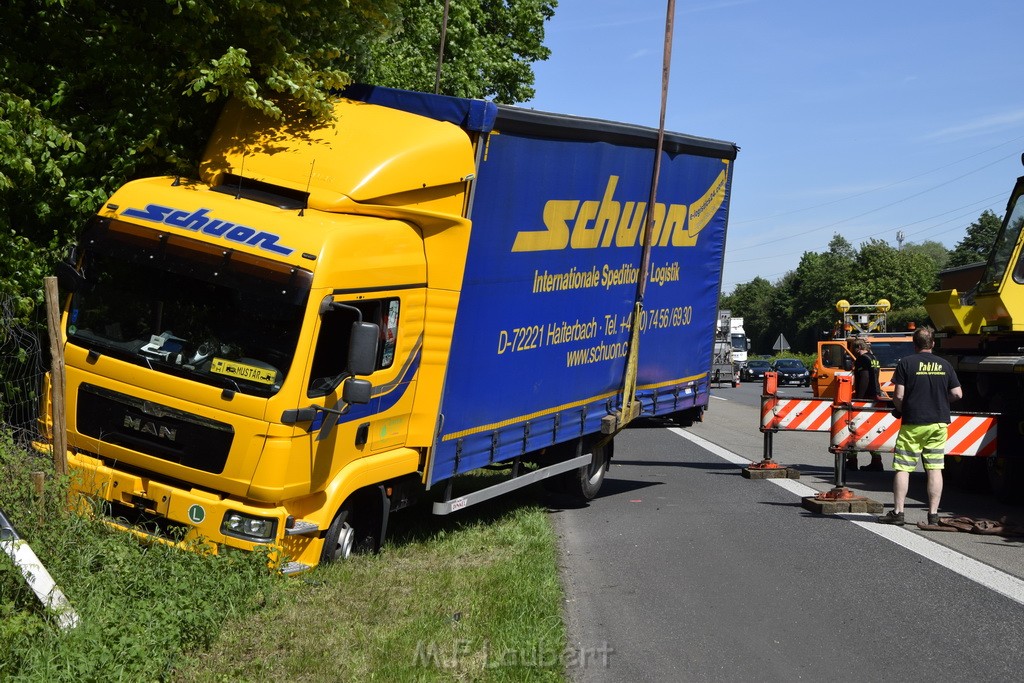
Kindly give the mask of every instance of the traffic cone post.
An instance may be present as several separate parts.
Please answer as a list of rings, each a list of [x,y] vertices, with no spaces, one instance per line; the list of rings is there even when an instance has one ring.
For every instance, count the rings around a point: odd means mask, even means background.
[[[883,509],[882,503],[856,494],[846,486],[846,463],[849,456],[856,453],[856,450],[836,449],[831,448],[835,457],[834,487],[828,491],[801,499],[804,509],[823,514],[848,513],[881,513]],[[836,379],[837,383],[837,390],[832,413],[832,430],[848,428],[852,404],[852,377],[839,375]]]
[[[763,381],[762,407],[763,457],[761,461],[743,468],[742,475],[746,478],[753,479],[786,478],[798,479],[800,475],[799,470],[781,465],[773,459],[773,433],[778,430],[772,425],[770,417],[778,400],[777,389],[777,372],[766,372]]]

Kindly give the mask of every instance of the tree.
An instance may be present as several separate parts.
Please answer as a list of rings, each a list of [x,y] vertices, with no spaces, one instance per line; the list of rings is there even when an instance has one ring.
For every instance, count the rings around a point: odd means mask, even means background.
[[[926,255],[918,251],[897,250],[884,241],[874,239],[861,245],[856,261],[855,269],[856,277],[849,283],[846,298],[852,303],[873,303],[883,298],[891,302],[893,310],[920,305],[928,292],[934,289],[937,283],[937,265]]]
[[[40,281],[81,226],[115,188],[131,178],[161,174],[192,175],[223,100],[233,97],[271,116],[279,118],[282,97],[297,102],[311,117],[325,117],[330,109],[331,91],[347,85],[355,75],[392,74],[391,86],[421,85],[412,75],[435,71],[437,32],[427,35],[431,17],[439,17],[440,0],[150,0],[8,0],[0,4],[4,38],[0,43],[0,206],[0,241],[14,245],[0,264],[0,294],[16,294],[23,315],[42,299]],[[449,29],[451,92],[458,94],[499,94],[510,102],[532,92],[531,62],[548,56],[541,44],[544,21],[551,16],[555,2],[516,0],[486,3],[481,1],[457,4]],[[389,61],[390,49],[396,54],[394,66]]]
[[[856,251],[847,239],[836,232],[828,245],[828,253],[829,253],[839,258],[853,260],[856,256]]]
[[[781,278],[775,285],[768,305],[769,315],[772,321],[767,334],[769,338],[768,344],[769,350],[780,333],[784,334],[792,347],[796,337],[797,327],[795,321],[795,299],[796,279],[795,271],[790,271]]]
[[[854,252],[845,239],[837,236],[830,243],[830,251],[823,253],[805,252],[793,275],[791,286],[794,315],[794,328],[788,337],[793,347],[808,350],[814,346],[821,333],[832,329],[835,322],[835,303],[841,299],[849,298],[850,283],[856,278]]]
[[[928,258],[935,264],[937,271],[946,268],[950,258],[950,251],[943,245],[939,242],[932,240],[927,240],[920,243],[909,243],[903,246],[901,251],[908,253],[918,253],[922,254]]]
[[[769,281],[761,277],[756,277],[748,283],[737,285],[732,294],[722,298],[722,308],[730,309],[734,316],[744,318],[744,328],[753,350],[764,353],[770,350],[774,338],[769,339],[772,321],[770,307],[773,288]]]
[[[964,237],[952,251],[947,266],[951,268],[986,261],[1001,227],[1002,218],[989,210],[985,210],[980,216],[978,220],[968,226]]]
[[[532,63],[547,59],[551,51],[543,45],[545,21],[553,17],[556,0],[505,0],[501,3],[482,0],[461,0],[450,4],[439,93],[462,97],[491,98],[509,105],[534,97]],[[444,4],[443,0],[408,0],[403,6],[390,31],[371,45],[365,68],[353,70],[357,79],[381,85],[434,92]]]
[[[843,299],[855,305],[872,304],[880,299],[888,299],[892,305],[891,320],[923,322],[925,294],[936,287],[938,272],[945,250],[939,243],[925,243],[898,250],[882,240],[869,240],[855,249],[841,235],[835,235],[825,253],[805,252],[795,270],[788,272],[774,287],[761,278],[737,286],[733,293],[722,300],[732,308],[734,314],[744,316],[748,334],[760,348],[769,348],[782,332],[795,350],[812,351],[822,333],[831,331],[840,320],[834,304]]]

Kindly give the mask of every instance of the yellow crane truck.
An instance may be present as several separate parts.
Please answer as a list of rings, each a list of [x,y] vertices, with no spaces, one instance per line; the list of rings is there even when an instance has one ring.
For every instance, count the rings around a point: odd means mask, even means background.
[[[942,273],[940,290],[927,294],[926,303],[928,314],[939,333],[935,352],[953,362],[963,387],[964,397],[957,405],[958,410],[999,414],[997,456],[957,464],[966,476],[985,474],[992,491],[1005,498],[1019,498],[1024,488],[1024,317],[1024,243],[1021,236],[1024,223],[1024,176],[1017,180],[1010,195],[1001,227],[986,262]]]

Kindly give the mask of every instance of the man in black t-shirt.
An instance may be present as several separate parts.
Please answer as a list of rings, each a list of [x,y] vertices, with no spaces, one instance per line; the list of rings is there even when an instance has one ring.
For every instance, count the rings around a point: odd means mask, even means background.
[[[942,492],[945,443],[950,416],[950,403],[962,398],[962,390],[955,372],[948,361],[932,353],[934,338],[932,329],[919,327],[912,336],[917,353],[899,360],[894,375],[894,414],[902,420],[895,447],[893,466],[895,471],[893,487],[894,509],[877,520],[882,523],[903,525],[904,521],[904,506],[909,484],[909,476],[921,458],[927,476],[928,524],[938,524],[938,508]]]
[[[865,339],[855,338],[850,343],[850,349],[855,357],[855,362],[853,368],[853,380],[854,398],[863,401],[872,401],[886,398],[879,385],[879,374],[880,364],[871,352],[869,343]],[[884,469],[880,452],[872,451],[870,463],[862,468],[863,471],[883,471]],[[847,456],[847,469],[857,470],[857,453],[853,452]]]

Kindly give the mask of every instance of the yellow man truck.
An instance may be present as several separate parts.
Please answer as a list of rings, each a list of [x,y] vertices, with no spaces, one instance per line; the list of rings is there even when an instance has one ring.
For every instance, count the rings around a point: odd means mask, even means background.
[[[210,550],[272,546],[287,573],[381,546],[391,513],[424,498],[442,515],[549,477],[588,499],[598,494],[617,431],[637,416],[665,416],[686,423],[699,419],[707,402],[735,144],[678,134],[664,134],[656,201],[648,207],[658,130],[405,91],[357,86],[338,96],[332,121],[318,126],[291,114],[280,124],[229,104],[213,134],[196,180],[162,176],[130,182],[116,192],[83,231],[75,263],[63,267],[68,455],[76,489],[114,522],[159,539],[202,539]],[[458,475],[502,465],[508,477],[483,489],[464,492]]]

